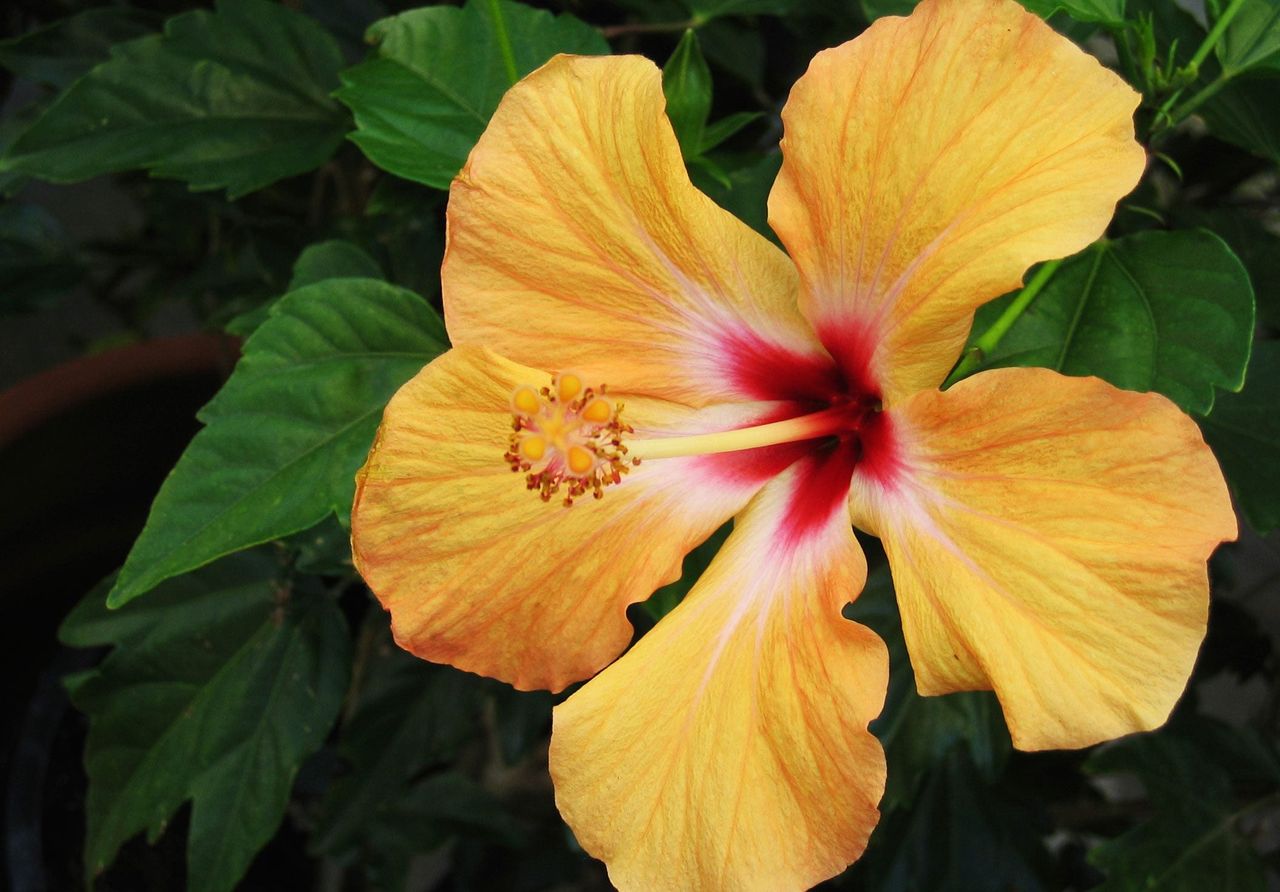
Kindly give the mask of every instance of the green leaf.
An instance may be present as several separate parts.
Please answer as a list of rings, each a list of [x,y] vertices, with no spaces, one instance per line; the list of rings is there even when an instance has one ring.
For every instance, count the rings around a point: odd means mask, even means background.
[[[926,698],[918,695],[887,565],[882,565],[870,574],[861,596],[843,611],[846,617],[869,627],[886,642],[890,657],[890,684],[883,712],[870,728],[884,746],[889,768],[882,806],[886,811],[911,805],[930,772],[943,763],[951,750],[960,744],[967,749],[970,763],[988,783],[998,779],[1013,748],[998,701],[991,692],[964,692]]]
[[[1221,207],[1209,210],[1188,209],[1181,212],[1178,219],[1187,225],[1197,225],[1209,229],[1223,239],[1242,262],[1249,274],[1256,299],[1258,321],[1280,332],[1280,236],[1265,227],[1259,216],[1242,208]]]
[[[695,166],[690,171],[693,182],[719,205],[768,238],[777,241],[767,222],[767,197],[781,165],[781,155],[777,151],[765,155],[717,156],[710,158],[728,176],[728,186],[705,170]]]
[[[1041,892],[1050,888],[1043,878],[1048,872],[1049,858],[1041,838],[1047,822],[1000,787],[991,786],[971,762],[964,748],[952,748],[925,780],[922,793],[912,807],[891,812],[876,830],[868,856],[866,888],[884,892],[985,892]]]
[[[12,146],[0,163],[0,170],[18,171],[56,182],[75,182],[106,173],[143,168],[158,176],[184,180],[195,190],[225,188],[233,199],[281,179],[316,168],[336,150],[346,128],[345,115],[329,97],[343,62],[335,40],[310,19],[283,6],[261,0],[220,0],[216,12],[194,11],[169,19],[163,35],[148,36],[112,47],[111,57],[73,84]]]
[[[527,755],[535,745],[548,739],[552,720],[553,696],[545,691],[521,691],[504,684],[491,685],[494,703],[495,723],[494,730],[499,744],[503,760],[508,765],[514,765]]]
[[[0,65],[17,75],[38,82],[61,88],[66,87],[96,65],[109,57],[112,46],[153,32],[157,24],[155,17],[145,11],[119,7],[102,7],[88,10],[44,26],[20,36],[0,41]]]
[[[1245,838],[1237,831],[1234,818],[1218,816],[1188,804],[1165,812],[1116,839],[1098,846],[1089,853],[1089,861],[1107,873],[1107,880],[1093,892],[1203,892],[1210,889],[1226,892],[1264,892],[1267,888],[1264,865]]]
[[[292,292],[328,279],[343,278],[384,279],[383,273],[378,263],[362,249],[349,241],[334,239],[307,246],[299,255],[294,265],[287,291]]]
[[[688,28],[663,69],[663,85],[668,115],[686,161],[699,156],[704,140],[704,132],[712,101],[712,83],[710,71],[700,48],[696,33]]]
[[[333,511],[341,518],[350,510],[355,474],[370,446],[382,409],[395,390],[445,347],[446,337],[440,317],[416,294],[370,279],[328,279],[285,296],[273,309],[271,316],[246,342],[243,356],[226,385],[198,415],[207,427],[197,434],[159,492],[144,529],[124,565],[110,598],[113,607],[125,603],[167,578],[183,573],[230,553],[312,527]]]
[[[387,633],[384,616],[377,612],[378,629],[367,625],[361,646],[366,671],[350,720],[343,724],[338,749],[349,769],[328,788],[312,843],[313,851],[339,857],[353,852],[392,819],[392,813],[405,810],[399,805],[413,779],[452,758],[460,746],[478,732],[481,707],[487,685],[479,677],[418,660],[395,646]]]
[[[1108,874],[1106,882],[1097,888],[1102,892],[1198,892],[1205,889],[1220,889],[1229,892],[1262,892],[1266,887],[1263,863],[1236,825],[1249,808],[1238,809],[1234,803],[1232,779],[1240,774],[1254,780],[1261,773],[1275,786],[1275,760],[1256,737],[1200,716],[1176,721],[1158,732],[1133,736],[1096,752],[1085,766],[1091,774],[1136,774],[1157,810],[1153,818],[1089,852],[1089,860]]]
[[[1275,0],[1245,0],[1244,5],[1231,21],[1215,49],[1225,76],[1232,76],[1247,70],[1260,67],[1280,68],[1280,3]]]
[[[864,15],[869,22],[884,16],[905,16],[911,13],[920,0],[859,0]]]
[[[294,559],[293,568],[297,573],[324,576],[342,576],[352,579],[356,577],[351,546],[350,531],[335,514],[329,514],[317,525],[282,540],[281,544],[292,552]]]
[[[1255,343],[1245,385],[1241,393],[1220,395],[1211,413],[1199,421],[1207,442],[1213,450],[1234,493],[1238,505],[1251,525],[1258,531],[1265,533],[1280,527],[1280,410],[1280,341]]]
[[[1276,164],[1280,164],[1280,105],[1275,100],[1280,84],[1280,74],[1262,77],[1248,76],[1227,85],[1209,102],[1198,110],[1198,114],[1204,119],[1213,135]]]
[[[1234,391],[1242,386],[1253,333],[1254,300],[1247,272],[1223,240],[1204,230],[1146,232],[1095,245],[1065,262],[987,360],[987,366],[1043,366],[1071,375],[1095,375],[1128,390],[1162,392],[1188,411],[1207,412],[1213,405],[1216,388]],[[981,310],[975,330],[981,331],[1005,304],[1003,300]]]
[[[159,837],[173,813],[187,800],[193,801],[188,845],[188,889],[192,892],[224,892],[233,888],[282,820],[300,763],[323,742],[337,714],[347,682],[350,659],[346,622],[331,598],[280,587],[276,564],[268,555],[250,551],[165,584],[146,599],[115,612],[105,609],[104,586],[94,591],[67,619],[60,633],[64,643],[79,647],[116,646],[98,668],[69,682],[73,703],[90,717],[85,763],[89,781],[85,862],[90,877],[108,867],[123,842],[145,829],[151,842]]]
[[[677,607],[710,564],[732,529],[732,523],[725,523],[706,540],[687,554],[682,562],[682,572],[679,579],[658,589],[646,600],[642,603],[642,608],[655,622]]]
[[[727,116],[706,126],[698,151],[700,155],[712,150],[733,136],[745,127],[763,117],[762,113],[756,112],[739,112]]]
[[[353,111],[357,127],[350,137],[373,163],[395,175],[446,190],[510,85],[558,53],[605,54],[609,47],[597,31],[569,14],[555,15],[506,0],[472,0],[462,9],[440,6],[417,9],[379,21],[370,28],[367,38],[378,45],[376,57],[342,73],[342,87],[335,95]]]
[[[10,203],[0,206],[0,313],[20,312],[51,304],[79,282],[83,272],[70,247],[59,223],[38,205]]]
[[[1077,21],[1119,27],[1125,23],[1125,0],[1018,0],[1024,7],[1042,17],[1047,19],[1057,11],[1061,11]]]
[[[384,275],[378,263],[359,247],[345,240],[335,239],[306,246],[296,259],[286,293],[332,278],[358,278],[383,279]],[[278,302],[278,298],[271,298],[261,304],[231,318],[224,327],[228,333],[246,338],[269,318],[273,306]]]

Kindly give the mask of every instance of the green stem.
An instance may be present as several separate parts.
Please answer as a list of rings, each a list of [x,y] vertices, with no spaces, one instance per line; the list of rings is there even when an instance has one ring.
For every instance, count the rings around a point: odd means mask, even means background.
[[[1044,263],[994,323],[980,336],[963,356],[945,383],[947,387],[975,371],[989,354],[994,351],[1003,337],[1043,289],[1062,263],[1062,258]]]
[[[690,29],[696,29],[704,23],[702,19],[695,17],[681,21],[652,23],[643,22],[637,23],[627,23],[609,26],[602,26],[597,29],[605,39],[611,39],[630,34],[654,34],[680,32]]]
[[[1218,18],[1207,36],[1190,61],[1190,67],[1198,71],[1200,65],[1205,61],[1221,39],[1231,22],[1248,0],[1232,0],[1228,6]]]
[[[1224,73],[1218,77],[1169,114],[1169,122],[1165,127],[1172,127],[1184,119],[1221,90],[1230,82],[1231,76]]]
[[[512,45],[498,0],[489,0],[490,13],[494,26],[499,47],[509,82],[513,85],[520,79]]]
[[[1154,119],[1158,134],[1174,126],[1224,87],[1234,74],[1224,69],[1216,79],[1180,106],[1173,108],[1184,91],[1180,89],[1171,94],[1160,107]],[[1247,0],[1233,0],[1218,18],[1202,43],[1185,68],[1198,75],[1199,69],[1220,41],[1233,20]]]

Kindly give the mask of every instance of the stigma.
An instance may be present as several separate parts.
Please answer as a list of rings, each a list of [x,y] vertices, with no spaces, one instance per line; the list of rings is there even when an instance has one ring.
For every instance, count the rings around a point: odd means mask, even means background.
[[[510,406],[513,416],[513,429],[505,459],[513,472],[524,472],[526,487],[548,502],[563,490],[565,507],[590,491],[595,499],[603,498],[604,487],[620,483],[634,462],[628,459],[622,436],[634,432],[621,418],[622,404],[610,404],[605,386],[587,387],[579,375],[565,372],[554,377],[550,386],[538,388],[523,384],[513,391]]]

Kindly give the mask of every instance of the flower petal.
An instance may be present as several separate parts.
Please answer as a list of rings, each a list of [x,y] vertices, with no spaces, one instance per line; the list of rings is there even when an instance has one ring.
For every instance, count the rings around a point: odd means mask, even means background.
[[[840,616],[841,606],[857,594],[865,580],[866,563],[850,528],[842,497],[848,488],[846,472],[834,505],[823,488],[831,483],[830,462],[806,458],[765,487],[738,520],[731,537],[684,602],[625,655],[555,709],[549,763],[561,812],[586,851],[605,861],[618,889],[804,889],[837,873],[859,856],[876,821],[886,773],[882,748],[866,727],[881,709],[887,685],[887,652],[873,632]],[[832,506],[817,524],[812,506],[797,510],[798,500]]]
[[[883,17],[853,41],[819,54],[793,89],[784,111],[783,167],[769,199],[770,220],[801,272],[803,310],[851,379],[875,382],[888,404],[941,382],[961,350],[976,307],[1018,286],[1028,265],[1077,252],[1102,234],[1118,200],[1138,183],[1145,155],[1133,137],[1132,115],[1140,97],[1117,77],[1012,0],[923,0],[909,18]]]
[[[1236,525],[1221,472],[1194,423],[1162,395],[1123,392],[1097,379],[1068,378],[1043,369],[1005,369],[978,374],[945,392],[921,392],[890,412],[879,442],[864,445],[884,457],[873,474],[856,473],[851,498],[854,522],[880,534],[889,557],[918,688],[924,695],[992,687],[1001,701],[1015,744],[1022,749],[1078,747],[1162,724],[1185,686],[1205,631],[1208,603],[1206,560],[1218,543],[1235,537]]]
[[[453,342],[482,344],[518,362],[541,368],[582,370],[618,389],[700,405],[726,399],[775,398],[754,386],[775,376],[795,376],[797,367],[832,364],[797,309],[795,268],[780,250],[701,194],[689,181],[677,142],[665,116],[660,70],[641,57],[556,57],[508,91],[449,194],[447,251],[441,275],[446,321]]]
[[[598,501],[586,496],[567,509],[556,501],[544,504],[504,462],[512,420],[509,407],[515,387],[549,381],[547,373],[516,365],[481,348],[463,346],[439,356],[391,399],[366,466],[359,472],[352,521],[353,550],[358,569],[391,615],[396,639],[420,657],[508,681],[520,689],[560,689],[599,670],[625,649],[633,634],[624,609],[680,575],[681,557],[748,502],[761,481],[748,475],[713,474],[684,458],[655,461],[636,467]],[[626,405],[622,415],[641,434],[693,428],[693,410],[680,405],[610,393]]]

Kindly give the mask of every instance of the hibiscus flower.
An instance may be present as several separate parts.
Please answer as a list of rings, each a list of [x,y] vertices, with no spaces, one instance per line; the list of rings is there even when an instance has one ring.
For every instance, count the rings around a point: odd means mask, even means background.
[[[1018,286],[1032,263],[1073,254],[1098,238],[1145,166],[1131,120],[1139,97],[1121,80],[1011,0],[925,0],[909,18],[882,18],[855,40],[817,55],[784,107],[783,166],[769,198],[769,219],[785,253],[692,187],[665,112],[660,72],[642,57],[557,57],[509,90],[451,189],[442,288],[452,347],[393,397],[358,485],[352,528],[356,565],[390,614],[398,643],[419,656],[535,690],[591,679],[556,708],[549,761],[561,814],[620,889],[783,889],[814,885],[859,857],[876,822],[885,773],[883,750],[866,728],[882,708],[888,677],[884,643],[840,612],[864,585],[867,566],[851,524],[883,539],[920,693],[994,689],[1018,748],[1078,747],[1162,724],[1183,689],[1206,628],[1208,554],[1236,528],[1222,476],[1193,422],[1165,398],[1038,369],[994,369],[939,390],[964,345],[975,307]],[[682,556],[731,517],[734,531],[685,600],[633,646],[625,609],[679,576]]]

